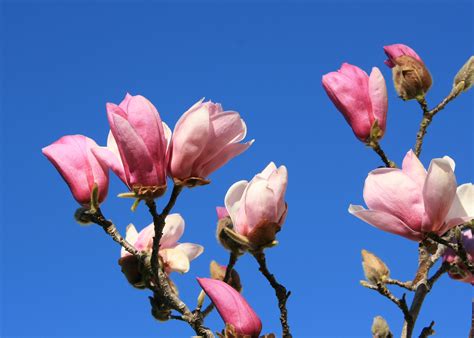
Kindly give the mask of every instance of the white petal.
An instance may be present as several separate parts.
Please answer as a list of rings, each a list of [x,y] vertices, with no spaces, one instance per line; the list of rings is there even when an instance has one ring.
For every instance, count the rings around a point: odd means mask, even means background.
[[[175,271],[176,272],[184,273],[188,272],[190,267],[190,263],[188,258],[186,254],[182,251],[174,248],[169,248],[167,249],[161,249],[159,253],[163,260],[165,265],[166,270],[169,272]]]
[[[193,260],[202,254],[204,250],[204,247],[200,245],[192,243],[179,243],[175,248],[175,249],[183,251],[191,262]]]
[[[126,229],[126,235],[125,237],[126,241],[133,245],[134,245],[138,237],[138,233],[136,229],[133,224],[129,224]],[[122,246],[121,253],[121,257],[123,257],[129,255],[130,255]]]
[[[243,180],[235,183],[229,188],[226,194],[225,199],[225,204],[227,211],[228,211],[233,223],[235,224],[236,219],[240,205],[242,196],[244,192],[248,185],[248,181]]]
[[[184,232],[185,224],[184,220],[180,214],[174,213],[176,214],[171,214],[166,217],[165,221],[165,225],[163,229],[163,234],[160,243],[161,248],[167,248],[175,246],[178,240],[180,239]]]
[[[467,183],[462,185],[458,186],[455,198],[452,205],[447,217],[447,221],[455,218],[470,217],[474,217],[474,187],[472,183]]]

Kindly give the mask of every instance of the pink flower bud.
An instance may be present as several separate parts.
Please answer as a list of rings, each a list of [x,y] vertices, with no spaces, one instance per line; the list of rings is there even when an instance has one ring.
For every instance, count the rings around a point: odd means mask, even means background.
[[[233,223],[233,230],[242,235],[247,237],[251,243],[257,246],[269,244],[275,239],[275,235],[280,229],[285,219],[287,211],[287,206],[285,202],[285,195],[288,179],[288,174],[285,166],[280,166],[278,169],[272,161],[263,171],[255,176],[250,182],[244,181],[240,181],[232,185],[229,189],[225,197],[225,204]]]
[[[59,172],[68,185],[74,197],[78,203],[84,206],[89,206],[91,199],[91,193],[95,183],[98,187],[98,197],[100,203],[105,200],[108,191],[109,179],[108,170],[106,166],[100,164],[92,154],[91,149],[98,148],[98,146],[94,140],[82,135],[69,135],[61,138],[52,144],[42,149],[43,153]]]
[[[385,132],[386,126],[386,116],[388,108],[388,103],[386,86],[385,81],[380,71],[377,67],[373,67],[370,76],[358,67],[345,62],[337,72],[331,72],[323,76],[322,81],[323,86],[329,97],[337,108],[342,114],[351,127],[357,138],[364,142],[368,141],[371,134],[371,128],[376,120],[381,133],[376,137],[381,138]]]
[[[474,277],[463,263],[461,259],[455,253],[452,249],[448,248],[445,253],[443,257],[443,261],[454,265],[448,272],[451,278],[464,282],[474,284]],[[462,235],[462,243],[465,250],[467,254],[469,262],[474,263],[474,238],[472,232],[469,228],[468,230],[464,231]],[[471,198],[471,205],[473,200]]]
[[[395,44],[393,45],[385,46],[384,50],[388,58],[385,63],[388,67],[392,68],[393,78],[395,88],[400,97],[405,100],[418,99],[422,98],[430,88],[432,83],[432,79],[430,74],[423,61],[414,50],[407,46],[402,44]]]
[[[206,278],[197,278],[199,284],[212,301],[226,325],[232,326],[236,334],[249,336],[253,338],[258,338],[259,335],[262,329],[262,324],[260,319],[244,298],[231,286],[219,280]]]
[[[127,186],[138,195],[144,196],[157,197],[163,194],[166,188],[167,166],[167,149],[171,134],[169,128],[162,122],[158,112],[151,102],[139,95],[135,96],[127,94],[124,100],[118,105],[107,103],[107,113],[111,129],[106,148],[95,148],[94,153],[100,161],[112,169]]]
[[[175,127],[172,139],[172,154],[170,166],[171,175],[176,181],[190,186],[208,183],[205,178],[230,160],[244,151],[252,144],[253,140],[246,143],[238,143],[245,138],[247,130],[245,123],[237,112],[229,111],[223,111],[222,106],[209,101],[205,103],[201,100],[194,105],[180,118]]]
[[[473,197],[474,190],[472,184],[461,185],[456,189],[457,184],[454,172],[454,161],[448,157],[433,159],[427,172],[415,154],[410,150],[405,157],[401,169],[395,168],[387,168],[377,169],[369,173],[364,185],[364,199],[369,209],[365,209],[361,206],[353,205],[349,206],[349,212],[357,217],[378,228],[416,241],[421,241],[426,233],[434,233],[438,235],[442,235],[451,228],[474,218],[474,211],[472,207],[468,207],[469,199]]]

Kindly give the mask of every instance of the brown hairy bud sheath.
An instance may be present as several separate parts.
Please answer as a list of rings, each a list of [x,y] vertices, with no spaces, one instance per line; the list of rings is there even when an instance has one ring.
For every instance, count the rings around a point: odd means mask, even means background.
[[[373,322],[371,329],[371,333],[372,331],[373,338],[392,338],[393,336],[388,325],[388,324],[384,318],[380,316],[375,316]]]
[[[121,271],[125,276],[130,284],[135,287],[141,289],[145,289],[145,284],[143,280],[143,276],[140,270],[140,264],[136,256],[128,255],[119,259],[118,263],[121,267]]]
[[[215,261],[211,261],[210,266],[210,274],[211,278],[223,281],[225,276],[226,271],[226,267],[219,264]],[[240,292],[242,289],[242,287],[239,274],[238,273],[235,269],[232,269],[229,280],[228,279],[227,284],[231,285],[234,289]]]
[[[432,84],[432,79],[428,70],[424,64],[418,60],[408,55],[402,55],[394,60],[395,66],[392,68],[393,80],[395,88],[399,96],[404,100],[419,99],[423,98],[431,86]]]
[[[216,232],[216,237],[219,243],[226,249],[237,254],[241,253],[245,250],[240,243],[231,238],[225,230],[226,228],[232,230],[233,226],[231,218],[228,216],[222,218],[218,220]]]
[[[366,278],[370,283],[375,284],[382,282],[389,278],[390,272],[387,266],[382,260],[372,253],[365,250],[362,250],[361,254],[363,259],[362,266],[363,266],[364,274]]]

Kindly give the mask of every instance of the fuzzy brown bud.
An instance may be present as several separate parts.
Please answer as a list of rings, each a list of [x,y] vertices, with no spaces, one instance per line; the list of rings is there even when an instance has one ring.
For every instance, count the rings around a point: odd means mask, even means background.
[[[363,266],[364,274],[366,278],[370,283],[375,284],[382,282],[389,278],[390,272],[387,266],[382,260],[372,253],[365,250],[362,250],[361,254],[363,259],[362,266]]]
[[[380,316],[375,316],[373,322],[371,329],[371,333],[372,331],[373,338],[392,338],[393,336],[388,325],[388,324],[384,318]]]
[[[219,280],[224,281],[224,279],[226,271],[226,266],[223,266],[219,264],[215,261],[211,261],[210,266],[210,274],[211,278]],[[235,269],[232,269],[229,280],[225,281],[239,292],[242,290],[242,287],[239,274],[238,273]]]
[[[119,259],[118,263],[121,267],[121,271],[125,276],[130,284],[137,288],[141,289],[145,289],[145,283],[143,280],[143,276],[140,270],[140,264],[138,260],[135,256],[128,255]]]
[[[420,61],[408,55],[401,55],[392,61],[395,65],[392,69],[394,85],[399,96],[404,100],[419,99],[423,98],[431,86],[432,84],[432,78],[426,66]]]
[[[474,56],[471,56],[469,59],[458,72],[455,77],[453,83],[453,90],[457,88],[458,88],[463,91],[467,91],[473,84],[474,80]]]
[[[216,237],[218,241],[222,246],[228,250],[237,254],[242,254],[245,250],[242,246],[242,244],[230,237],[228,233],[229,232],[224,229],[228,229],[232,230],[233,226],[231,218],[228,216],[218,219],[216,233]]]

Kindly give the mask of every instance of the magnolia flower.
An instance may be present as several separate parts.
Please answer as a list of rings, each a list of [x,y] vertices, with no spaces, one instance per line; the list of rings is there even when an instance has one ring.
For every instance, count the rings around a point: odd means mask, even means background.
[[[185,225],[184,219],[178,214],[171,214],[166,217],[160,244],[159,255],[163,261],[164,267],[166,273],[176,272],[185,273],[189,271],[190,267],[190,262],[202,254],[204,248],[200,245],[189,243],[179,243],[178,241],[184,233]],[[154,224],[152,223],[139,232],[136,229],[132,223],[126,228],[126,240],[135,247],[139,251],[151,252],[153,247],[154,229]],[[121,258],[119,262],[127,277],[132,284],[140,284],[141,276],[137,276],[136,259],[122,247],[121,254]]]
[[[448,248],[443,256],[443,261],[449,263],[453,265],[448,272],[451,278],[464,282],[470,283],[474,285],[474,276],[469,271],[460,258],[455,253],[452,249]],[[468,261],[474,264],[474,240],[472,230],[468,229],[462,233],[462,244],[468,256]],[[474,194],[471,190],[470,208],[473,209],[474,199]]]
[[[83,135],[69,135],[61,138],[52,144],[42,149],[43,153],[59,172],[68,185],[73,195],[77,202],[84,206],[89,206],[91,199],[91,193],[95,183],[98,187],[98,197],[99,203],[105,200],[108,190],[109,180],[108,169],[105,165],[101,165],[92,154],[91,150],[98,147],[95,141]]]
[[[181,116],[175,127],[172,139],[172,155],[170,165],[171,175],[176,182],[191,186],[208,183],[205,178],[233,158],[249,148],[254,140],[244,143],[238,143],[245,138],[247,130],[245,123],[237,112],[231,111],[223,111],[222,106],[209,101],[200,100]]]
[[[240,293],[231,286],[219,280],[206,278],[197,278],[198,282],[206,294],[209,296],[227,327],[233,334],[253,338],[258,338],[262,328],[261,320]]]
[[[423,61],[414,50],[407,46],[402,44],[392,44],[394,45],[385,46],[384,50],[388,58],[385,63],[388,67],[392,68],[393,78],[395,88],[400,97],[405,100],[418,99],[424,96],[431,86],[432,82],[431,76]]]
[[[342,114],[352,129],[357,138],[364,142],[368,141],[371,135],[371,130],[375,120],[379,126],[378,135],[372,135],[379,139],[383,136],[386,128],[386,118],[388,107],[387,91],[385,81],[380,71],[377,67],[373,67],[369,77],[360,67],[344,63],[337,72],[331,72],[323,76],[322,81],[323,86],[326,92],[336,107]]]
[[[427,232],[442,235],[448,230],[473,218],[474,214],[472,206],[473,186],[469,183],[456,188],[457,184],[454,172],[454,161],[448,157],[433,159],[427,172],[415,154],[410,150],[403,160],[402,169],[394,168],[381,168],[370,172],[365,182],[364,191],[364,199],[369,209],[367,210],[357,205],[350,205],[349,212],[357,217],[378,228],[416,241],[421,241]]]
[[[167,148],[171,136],[171,132],[166,124],[162,122],[158,112],[151,102],[139,95],[135,96],[127,94],[125,98],[118,106],[112,103],[107,103],[107,113],[111,129],[107,143],[107,147],[98,148],[93,151],[99,161],[110,167],[119,178],[134,192],[139,196],[144,195],[155,197],[162,195],[166,188],[167,164]]]
[[[288,174],[285,166],[280,166],[278,169],[272,161],[262,172],[258,174],[249,182],[245,180],[234,183],[229,189],[225,197],[225,206],[232,220],[233,226],[233,230],[239,234],[247,237],[252,244],[259,245],[264,245],[272,242],[284,221],[287,213],[287,206],[285,202],[285,195],[288,179]]]

